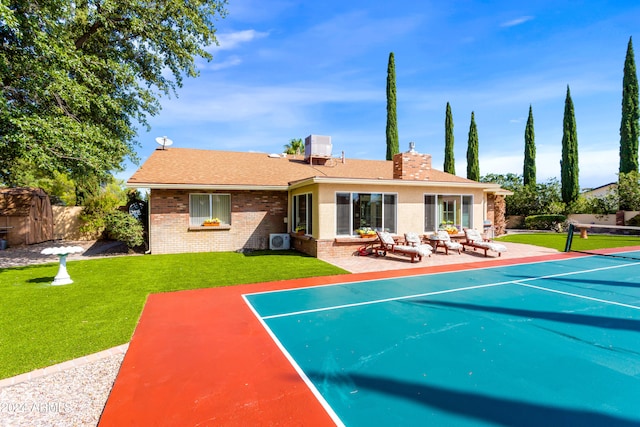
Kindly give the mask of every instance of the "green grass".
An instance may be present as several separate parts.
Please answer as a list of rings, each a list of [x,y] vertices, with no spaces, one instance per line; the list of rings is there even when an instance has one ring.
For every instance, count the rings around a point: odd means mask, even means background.
[[[344,270],[319,260],[293,252],[270,252],[264,251],[246,255],[235,253],[207,253],[107,258],[67,262],[67,269],[75,283],[63,286],[49,286],[58,270],[58,263],[15,268],[0,269],[0,378],[5,378],[89,354],[129,342],[148,295],[154,293],[300,278],[348,273]]]
[[[580,239],[579,233],[575,233],[573,239],[572,250],[586,251],[590,250],[619,247],[632,246],[640,245],[640,236],[628,236],[598,235],[590,234],[587,239]],[[560,233],[550,232],[548,233],[514,234],[508,234],[495,239],[497,241],[501,241],[527,244],[556,249],[560,251],[564,251],[567,237],[567,233]]]

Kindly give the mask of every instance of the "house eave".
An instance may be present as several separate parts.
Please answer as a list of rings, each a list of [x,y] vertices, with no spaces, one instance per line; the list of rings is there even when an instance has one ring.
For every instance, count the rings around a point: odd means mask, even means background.
[[[231,191],[235,190],[240,191],[256,190],[261,191],[288,191],[289,187],[288,185],[254,185],[232,184],[176,184],[154,183],[137,183],[127,182],[126,187],[131,188],[145,188],[154,189],[177,190],[212,190]]]
[[[365,179],[351,178],[312,177],[289,183],[289,189],[294,189],[313,184],[335,184],[368,185],[394,186],[411,187],[449,187],[484,189],[485,192],[496,193],[499,191],[505,191],[495,184],[491,184],[476,182],[435,181],[425,180],[419,180],[381,179],[373,179],[367,178]]]

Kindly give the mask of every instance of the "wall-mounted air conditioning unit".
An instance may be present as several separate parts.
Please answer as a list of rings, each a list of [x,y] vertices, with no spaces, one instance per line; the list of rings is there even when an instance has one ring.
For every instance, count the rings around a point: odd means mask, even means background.
[[[285,250],[290,249],[290,235],[286,233],[278,233],[276,234],[270,234],[269,241],[269,249],[274,250]]]

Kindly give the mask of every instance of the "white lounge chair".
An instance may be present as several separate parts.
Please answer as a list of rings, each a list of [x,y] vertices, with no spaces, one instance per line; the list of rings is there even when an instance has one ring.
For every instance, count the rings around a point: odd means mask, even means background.
[[[451,240],[450,236],[448,232],[444,230],[440,230],[436,233],[439,244],[443,245],[445,249],[445,254],[449,255],[448,254],[449,250],[457,251],[459,255],[464,247],[458,242]]]
[[[396,243],[390,233],[382,231],[376,231],[379,239],[379,246],[375,246],[373,250],[377,256],[386,256],[387,253],[402,254],[400,255],[410,256],[412,264],[416,258],[421,261],[423,256],[431,256],[431,249],[429,245],[420,244],[416,246],[411,246],[410,244],[402,245],[396,244]]]
[[[484,238],[477,230],[473,229],[464,229],[466,240],[463,244],[464,248],[470,247],[474,249],[474,250],[479,249],[484,250],[485,258],[487,255],[487,251],[490,250],[498,253],[498,256],[501,256],[501,253],[507,250],[506,246],[496,243]]]

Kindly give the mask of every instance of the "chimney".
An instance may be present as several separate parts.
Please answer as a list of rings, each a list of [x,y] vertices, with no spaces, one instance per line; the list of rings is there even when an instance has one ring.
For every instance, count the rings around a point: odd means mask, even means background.
[[[410,148],[408,152],[404,153],[399,153],[393,156],[393,179],[414,180],[428,180],[431,168],[431,155],[418,153],[415,149],[415,143],[410,142],[409,146]]]

